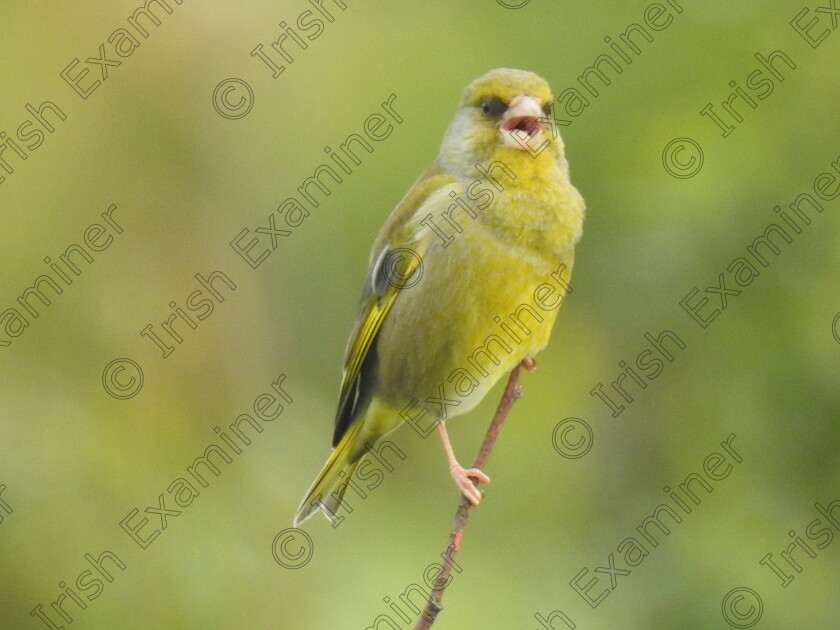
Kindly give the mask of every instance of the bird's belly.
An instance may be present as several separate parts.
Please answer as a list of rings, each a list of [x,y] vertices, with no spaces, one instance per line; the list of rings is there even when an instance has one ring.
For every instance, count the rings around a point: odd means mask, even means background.
[[[423,276],[416,285],[402,289],[379,333],[383,347],[399,350],[380,357],[378,376],[381,394],[396,408],[403,409],[414,401],[422,403],[430,398],[439,400],[443,394],[449,399],[446,410],[448,416],[466,412],[473,408],[496,382],[526,356],[533,356],[547,344],[570,274],[571,256],[541,256],[500,243],[490,236],[473,234],[469,242],[456,240],[449,247],[433,249],[423,259]],[[426,405],[430,412],[437,413],[444,409],[440,403]]]

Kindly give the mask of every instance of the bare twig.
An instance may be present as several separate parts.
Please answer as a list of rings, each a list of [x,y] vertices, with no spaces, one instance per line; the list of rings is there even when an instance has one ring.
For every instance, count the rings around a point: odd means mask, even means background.
[[[434,622],[438,614],[442,610],[441,599],[445,588],[449,580],[452,566],[459,550],[464,530],[472,504],[462,494],[447,546],[443,554],[446,560],[440,574],[436,580],[436,587],[431,592],[414,630],[428,630]],[[483,469],[503,424],[513,404],[521,395],[519,378],[522,368],[532,370],[535,366],[534,360],[528,356],[512,370],[502,397],[484,439],[474,463],[473,468]],[[472,479],[473,483],[477,486],[479,481]]]

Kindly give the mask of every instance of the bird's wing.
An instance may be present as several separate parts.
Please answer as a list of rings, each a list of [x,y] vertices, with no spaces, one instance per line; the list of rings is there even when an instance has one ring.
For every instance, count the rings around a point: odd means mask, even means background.
[[[394,209],[381,230],[372,249],[369,270],[362,293],[359,313],[346,347],[333,443],[335,447],[359,413],[360,402],[364,402],[372,384],[373,353],[375,340],[382,324],[403,287],[412,286],[411,274],[415,272],[426,250],[428,239],[418,238],[418,210],[433,193],[456,180],[433,163],[423,173]]]

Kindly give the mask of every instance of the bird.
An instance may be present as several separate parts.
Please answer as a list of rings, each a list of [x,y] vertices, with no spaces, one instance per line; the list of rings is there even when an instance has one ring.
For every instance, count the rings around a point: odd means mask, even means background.
[[[345,350],[331,454],[303,499],[293,519],[296,527],[318,511],[334,521],[350,479],[370,447],[404,422],[425,436],[437,429],[457,488],[475,506],[483,497],[475,482],[489,483],[489,477],[479,469],[466,469],[458,463],[446,429],[447,420],[472,410],[500,378],[524,360],[529,361],[547,345],[560,305],[569,292],[575,247],[582,235],[585,200],[571,183],[564,145],[552,115],[554,98],[547,80],[530,71],[497,67],[471,82],[463,91],[455,116],[444,134],[439,153],[393,209],[373,243],[357,317]]]

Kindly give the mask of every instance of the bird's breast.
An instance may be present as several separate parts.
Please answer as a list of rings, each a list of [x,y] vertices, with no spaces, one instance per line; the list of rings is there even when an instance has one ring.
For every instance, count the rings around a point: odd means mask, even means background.
[[[449,407],[449,415],[465,412],[474,407],[499,378],[526,356],[534,355],[547,344],[556,315],[567,292],[573,260],[574,245],[580,236],[583,207],[576,190],[560,186],[535,192],[511,187],[495,195],[493,201],[473,218],[465,213],[453,238],[445,240],[430,230],[420,280],[401,291],[380,331],[379,346],[390,350],[380,354],[378,377],[381,392],[397,408],[445,393],[460,403]],[[441,408],[431,405],[430,413]]]

